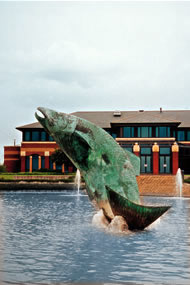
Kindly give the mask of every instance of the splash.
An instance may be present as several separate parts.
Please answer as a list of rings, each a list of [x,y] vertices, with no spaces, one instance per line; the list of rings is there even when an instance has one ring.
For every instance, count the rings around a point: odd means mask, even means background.
[[[81,175],[79,169],[77,169],[76,176],[75,177],[75,181],[74,182],[77,187],[77,194],[80,195],[80,189],[81,179]]]
[[[176,193],[178,197],[182,197],[183,184],[183,180],[181,170],[179,167],[176,174]]]

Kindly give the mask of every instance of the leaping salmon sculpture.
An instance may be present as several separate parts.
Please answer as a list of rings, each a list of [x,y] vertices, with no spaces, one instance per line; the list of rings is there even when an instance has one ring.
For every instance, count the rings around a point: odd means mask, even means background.
[[[126,220],[129,230],[141,230],[151,224],[170,208],[170,206],[144,206],[140,204],[139,189],[136,181],[136,177],[140,172],[140,159],[135,155],[121,148],[117,143],[106,131],[92,123],[84,119],[71,115],[54,111],[46,108],[39,107],[38,110],[42,113],[43,117],[35,113],[36,118],[44,128],[55,140],[59,146],[72,162],[80,171],[85,181],[87,193],[91,201],[95,201],[99,208],[103,210],[105,216],[111,221],[117,215],[121,216]]]

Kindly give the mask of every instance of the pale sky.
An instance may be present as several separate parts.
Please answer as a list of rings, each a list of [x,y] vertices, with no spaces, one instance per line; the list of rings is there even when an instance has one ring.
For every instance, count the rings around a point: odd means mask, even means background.
[[[124,2],[93,2],[66,2],[62,1],[42,2],[4,2],[0,1],[0,107],[0,161],[3,162],[3,145],[12,145],[15,138],[18,145],[21,140],[20,132],[14,129],[15,127],[35,122],[34,113],[39,105],[68,113],[73,111],[92,110],[157,110],[161,107],[165,109],[190,109],[189,99],[190,77],[190,2],[150,2]]]

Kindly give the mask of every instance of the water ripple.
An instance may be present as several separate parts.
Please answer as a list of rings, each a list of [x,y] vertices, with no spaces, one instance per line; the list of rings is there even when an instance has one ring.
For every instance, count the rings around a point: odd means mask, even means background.
[[[144,198],[145,202],[152,204],[172,204],[171,210],[160,219],[159,223],[155,223],[145,231],[116,236],[103,232],[92,226],[91,221],[95,212],[90,203],[87,196],[83,195],[79,197],[69,192],[65,193],[13,193],[0,196],[0,281],[9,282],[18,282],[37,284],[43,283],[88,282],[103,282],[118,283],[130,282],[137,284],[168,283],[187,284],[190,279],[190,270],[189,266],[190,258],[189,230],[190,210],[190,199]]]

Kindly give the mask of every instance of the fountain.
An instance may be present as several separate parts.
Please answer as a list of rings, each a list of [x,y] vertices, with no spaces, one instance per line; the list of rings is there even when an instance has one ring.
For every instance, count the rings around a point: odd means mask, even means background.
[[[140,197],[136,177],[140,172],[140,159],[135,155],[121,148],[113,138],[103,129],[88,121],[78,117],[44,108],[37,108],[42,113],[43,117],[35,114],[37,119],[44,128],[55,140],[59,146],[73,163],[80,172],[84,179],[87,193],[90,199],[100,210],[102,209],[104,215],[111,225],[118,228],[118,223],[124,220],[127,225],[123,227],[132,230],[142,230],[151,224],[156,220],[170,208],[169,206],[147,206],[140,204]]]
[[[74,182],[77,188],[77,193],[79,197],[80,194],[80,190],[81,176],[80,171],[81,170],[77,169]]]
[[[183,180],[182,173],[180,168],[178,168],[176,175],[176,194],[178,197],[182,197],[183,184]]]

